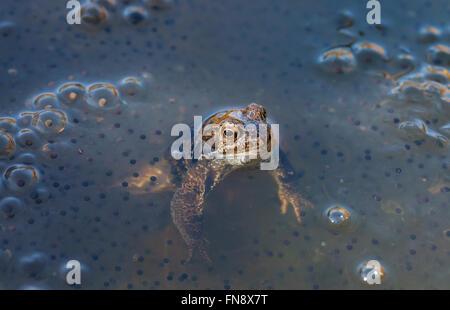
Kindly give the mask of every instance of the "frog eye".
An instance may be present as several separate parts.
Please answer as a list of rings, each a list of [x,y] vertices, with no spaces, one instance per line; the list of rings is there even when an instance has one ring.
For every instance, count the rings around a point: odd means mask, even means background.
[[[225,129],[223,132],[223,135],[227,137],[232,137],[234,135],[234,131],[229,129]]]

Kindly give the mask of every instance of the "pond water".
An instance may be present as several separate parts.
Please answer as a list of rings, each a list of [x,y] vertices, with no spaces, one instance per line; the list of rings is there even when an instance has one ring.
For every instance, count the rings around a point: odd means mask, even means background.
[[[0,191],[0,288],[88,289],[450,289],[450,196],[449,151],[450,119],[450,3],[446,1],[381,1],[381,25],[367,25],[365,1],[228,0],[144,1],[81,1],[81,24],[68,25],[66,2],[53,0],[27,1],[2,0],[0,6],[0,169],[2,177]],[[203,229],[212,265],[197,257],[187,264],[187,248],[171,218],[170,206],[174,185],[165,155],[172,142],[171,127],[178,123],[192,124],[194,115],[206,116],[223,109],[246,106],[253,101],[264,106],[272,122],[280,125],[280,146],[299,175],[296,183],[304,197],[313,203],[315,208],[303,208],[299,225],[292,208],[282,215],[275,182],[266,170],[240,170],[229,175],[206,197]],[[381,285],[370,285],[362,279],[369,260],[377,260],[382,267]],[[75,259],[81,263],[82,283],[73,287],[66,284],[66,262]]]

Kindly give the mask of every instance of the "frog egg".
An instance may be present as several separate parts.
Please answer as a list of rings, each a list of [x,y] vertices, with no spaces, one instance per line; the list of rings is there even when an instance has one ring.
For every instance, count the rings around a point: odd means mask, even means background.
[[[353,14],[349,11],[343,11],[338,14],[336,21],[337,28],[338,30],[352,27],[355,23]]]
[[[326,72],[333,73],[347,73],[355,70],[356,66],[356,61],[354,56],[351,50],[347,48],[334,48],[336,49],[329,50],[323,53],[319,57],[319,64],[322,69]]]
[[[142,90],[143,86],[141,80],[138,79],[133,77],[127,77],[122,80],[118,85],[118,89],[119,89],[121,95],[124,96],[131,98],[131,97],[135,98],[140,97],[138,96],[142,94]]]
[[[10,117],[2,117],[4,118],[0,118],[0,131],[11,133],[13,133],[17,132],[16,120],[14,118]]]
[[[379,261],[375,260],[369,260],[360,264],[358,268],[358,272],[362,281],[367,284],[369,285],[378,284],[382,284],[382,282],[386,274],[386,271]]]
[[[8,37],[13,31],[16,27],[16,26],[13,22],[9,21],[2,21],[4,22],[0,22],[0,35],[3,37]]]
[[[81,10],[80,13],[82,22],[89,25],[97,25],[103,22],[107,19],[108,15],[107,11],[102,7],[93,3],[88,3],[81,6]]]
[[[28,153],[23,153],[19,155],[17,159],[17,163],[23,164],[26,165],[34,165],[36,162],[36,158],[34,154]]]
[[[132,25],[136,25],[141,24],[146,20],[148,19],[149,15],[149,13],[144,8],[136,6],[129,6],[124,9],[123,14],[124,19],[130,24]]]
[[[400,54],[395,57],[394,64],[395,68],[396,66],[396,70],[405,72],[405,71],[414,69],[416,65],[416,60],[412,55],[408,54]]]
[[[425,79],[437,82],[438,83],[445,84],[449,82],[450,80],[450,72],[446,69],[441,67],[433,66],[427,66],[424,71],[424,75]]]
[[[427,53],[427,60],[432,64],[438,65],[441,66],[446,66],[446,67],[450,66],[450,47],[445,45],[440,44],[430,47]]]
[[[45,188],[44,187],[40,187],[30,193],[30,198],[34,200],[36,204],[40,204],[46,202],[50,199],[51,195],[49,191]]]
[[[36,110],[51,109],[59,107],[59,105],[55,94],[53,93],[45,93],[39,95],[35,98],[34,99],[31,104],[33,109]]]
[[[63,132],[67,124],[67,116],[64,111],[56,110],[44,110],[33,114],[32,126],[40,132],[45,135],[51,136]]]
[[[21,146],[22,148],[27,149],[36,149],[40,147],[41,143],[40,139],[36,134],[35,132],[30,129],[21,129],[16,137],[17,144]]]
[[[71,106],[81,107],[84,102],[85,102],[86,98],[86,91],[84,85],[80,83],[75,82],[71,82],[62,85],[58,88],[57,95],[58,100],[59,100],[65,104]]]
[[[355,53],[358,63],[365,65],[375,66],[379,66],[387,61],[387,54],[383,47],[377,44],[369,42],[362,42],[356,44],[352,47]]]
[[[41,159],[46,162],[53,164],[57,164],[61,166],[68,165],[73,162],[75,155],[79,157],[79,153],[76,151],[74,146],[68,142],[63,141],[61,142],[48,143],[42,146],[41,151]]]
[[[441,35],[441,30],[435,27],[431,26],[424,26],[426,27],[422,27],[419,31],[418,40],[423,43],[431,43],[439,40]]]
[[[23,210],[24,206],[22,201],[19,199],[15,197],[5,197],[7,198],[3,198],[0,202],[0,218],[7,219],[11,219],[15,218],[17,214],[20,214]]]
[[[147,7],[148,7],[153,10],[157,11],[167,9],[170,7],[173,1],[171,0],[141,0],[141,4],[142,3]]]
[[[39,178],[39,174],[35,168],[31,166],[22,165],[18,165],[20,164],[11,166],[5,171],[3,175],[3,179],[5,183],[7,189],[14,191],[25,191],[30,189],[38,182]]]
[[[90,2],[91,2],[102,7],[111,12],[114,12],[116,7],[117,1],[118,0],[90,0]]]
[[[16,146],[16,144],[14,138],[9,134],[4,132],[0,132],[0,158],[3,158],[8,157],[14,153]]]
[[[121,103],[119,97],[119,93],[117,89],[113,85],[105,83],[96,83],[88,87],[87,99],[87,103],[91,106],[98,109],[108,110],[113,109],[120,107]]]
[[[20,271],[28,278],[39,279],[43,276],[47,263],[47,257],[41,252],[34,252],[23,256],[19,259],[18,263]]]

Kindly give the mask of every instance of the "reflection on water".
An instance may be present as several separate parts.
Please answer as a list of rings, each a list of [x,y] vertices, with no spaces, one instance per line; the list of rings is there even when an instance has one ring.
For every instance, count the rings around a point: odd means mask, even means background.
[[[65,262],[75,258],[82,264],[82,288],[163,289],[175,288],[258,289],[351,289],[449,288],[450,268],[449,177],[450,91],[450,30],[447,16],[449,1],[382,2],[382,25],[366,25],[364,6],[351,1],[282,2],[264,1],[83,1],[81,26],[66,24],[67,8],[56,0],[24,3],[8,0],[0,3],[0,31],[1,53],[0,88],[2,92],[0,127],[0,288],[70,288],[65,282]],[[265,171],[241,170],[229,176],[207,197],[204,229],[213,265],[209,266],[199,259],[186,264],[187,249],[170,217],[169,206],[174,187],[171,168],[164,155],[173,140],[169,132],[174,123],[189,123],[195,114],[205,116],[228,107],[243,107],[252,101],[264,105],[271,119],[280,125],[281,146],[299,175],[298,184],[306,198],[317,206],[303,210],[299,224],[292,209],[281,215],[275,182]],[[369,285],[364,279],[373,269],[372,260],[380,262],[381,285]]]

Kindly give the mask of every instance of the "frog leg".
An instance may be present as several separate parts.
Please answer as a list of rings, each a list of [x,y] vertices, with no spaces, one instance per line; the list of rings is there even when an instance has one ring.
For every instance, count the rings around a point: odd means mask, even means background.
[[[311,202],[304,198],[303,197],[298,190],[295,184],[295,180],[297,179],[297,175],[287,159],[286,155],[280,150],[280,164],[278,168],[272,171],[272,176],[274,177],[275,181],[278,186],[278,196],[280,200],[281,204],[281,213],[286,214],[288,206],[291,205],[294,211],[296,218],[299,223],[301,222],[301,207],[305,206],[313,208],[314,206]]]
[[[187,262],[191,260],[196,251],[208,264],[211,264],[211,260],[208,255],[206,250],[208,242],[204,236],[202,228],[203,220],[204,203],[205,195],[216,185],[219,180],[219,176],[214,170],[206,164],[199,163],[188,169],[180,187],[175,192],[171,202],[171,211],[172,219],[177,228],[188,247],[188,251]]]

